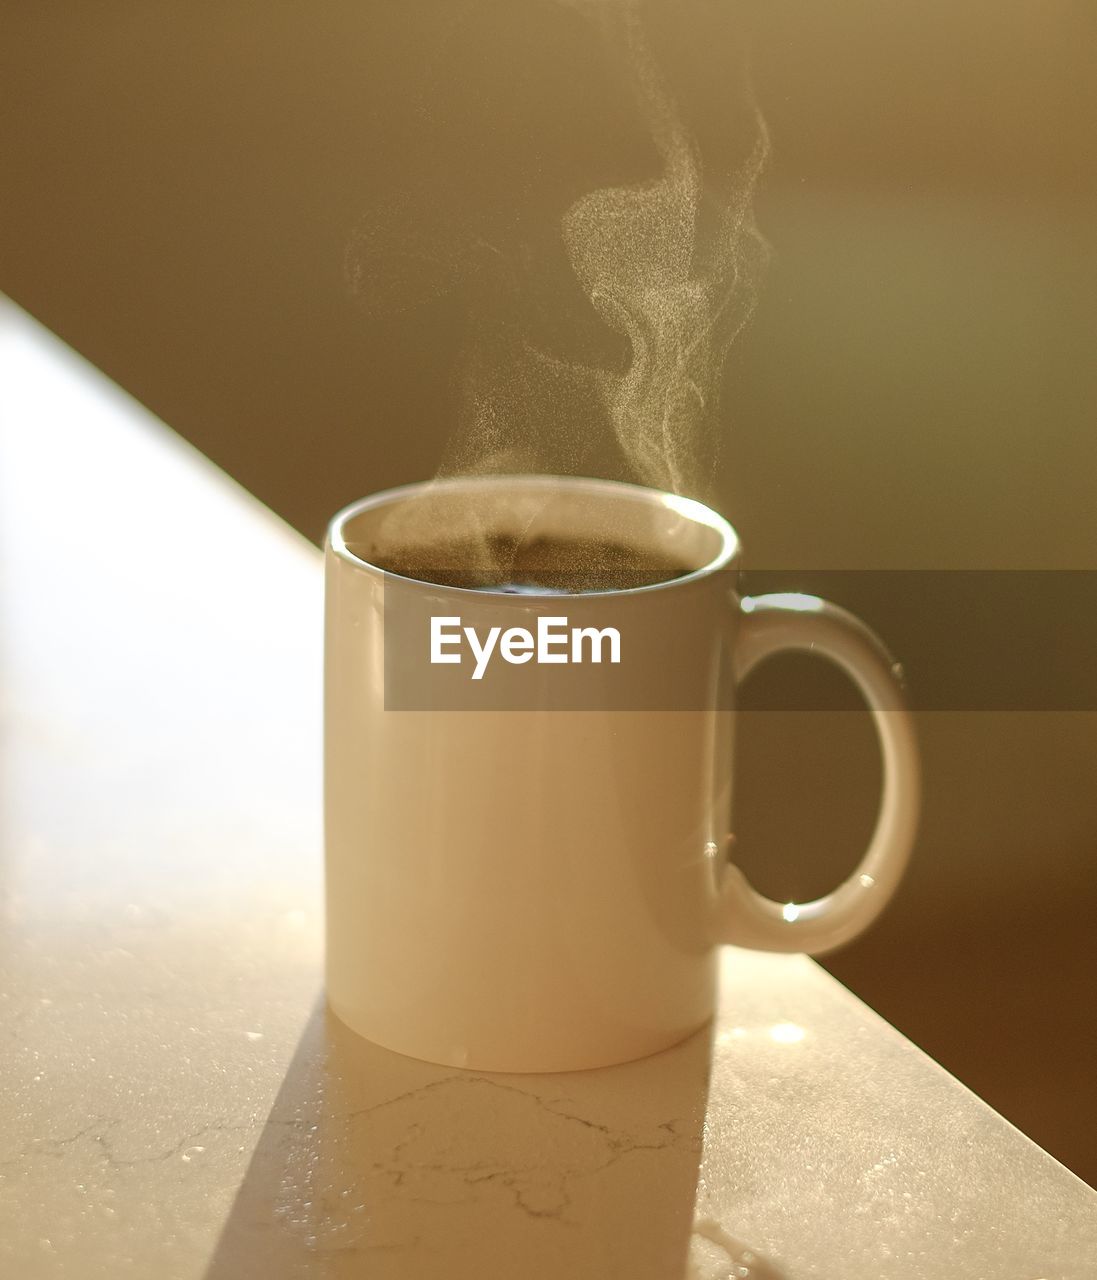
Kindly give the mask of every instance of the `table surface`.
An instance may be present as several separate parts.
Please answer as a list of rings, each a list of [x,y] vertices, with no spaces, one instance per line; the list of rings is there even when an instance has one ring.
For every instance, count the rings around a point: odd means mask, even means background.
[[[0,313],[0,676],[4,733],[0,778],[0,1276],[148,1278],[431,1277],[701,1280],[1091,1278],[1097,1274],[1097,1196],[807,959],[725,950],[716,1023],[674,1050],[617,1068],[562,1075],[491,1076],[422,1064],[360,1041],[325,1013],[322,995],[320,780],[321,564],[316,550],[23,313],[4,303]]]

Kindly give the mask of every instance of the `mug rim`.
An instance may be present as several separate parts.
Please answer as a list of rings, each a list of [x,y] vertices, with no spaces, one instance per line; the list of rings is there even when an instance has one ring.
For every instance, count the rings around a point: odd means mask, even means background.
[[[487,596],[528,605],[537,593],[518,595],[490,588],[471,588],[431,582],[382,568],[349,550],[343,532],[348,522],[365,512],[396,503],[415,495],[443,488],[452,490],[485,488],[564,488],[589,494],[628,495],[667,507],[686,519],[715,531],[720,538],[720,550],[707,563],[676,577],[651,584],[578,593],[561,592],[562,597],[629,596],[676,588],[704,579],[730,567],[738,558],[741,547],[736,531],[727,519],[701,501],[632,482],[580,476],[537,473],[445,477],[390,487],[345,505],[329,520],[326,544],[335,557],[355,570],[375,574],[417,586],[483,599]]]

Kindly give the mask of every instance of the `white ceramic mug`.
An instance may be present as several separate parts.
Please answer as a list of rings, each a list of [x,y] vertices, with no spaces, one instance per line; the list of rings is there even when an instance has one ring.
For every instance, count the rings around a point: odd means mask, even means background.
[[[700,503],[632,485],[576,478],[491,476],[408,486],[355,502],[333,518],[326,548],[325,757],[328,997],[335,1014],[366,1038],[412,1057],[485,1071],[578,1070],[625,1061],[672,1046],[713,1016],[718,945],[816,953],[841,945],[868,926],[891,897],[906,865],[918,820],[919,766],[913,726],[887,652],[862,622],[809,595],[740,599],[733,589],[740,546],[731,525]],[[844,883],[817,902],[779,904],[758,894],[723,853],[730,824],[734,713],[716,691],[740,680],[765,656],[787,649],[811,650],[839,664],[859,688],[875,720],[884,766],[878,822],[862,862]],[[399,606],[414,605],[410,618],[459,616],[466,625],[534,626],[547,610],[578,625],[616,626],[624,662],[596,673],[609,696],[590,707],[562,706],[552,693],[564,667],[513,666],[507,679],[529,678],[523,703],[408,708],[386,704],[386,618]],[[428,543],[471,522],[496,531],[624,540],[641,553],[673,558],[689,571],[672,580],[622,591],[543,597],[445,587],[384,572],[369,561],[393,534]],[[400,652],[429,640],[399,632]],[[469,668],[449,667],[446,674],[469,681]]]

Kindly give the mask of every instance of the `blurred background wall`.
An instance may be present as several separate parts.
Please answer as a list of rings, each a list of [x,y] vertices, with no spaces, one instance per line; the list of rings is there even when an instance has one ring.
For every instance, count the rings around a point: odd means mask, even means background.
[[[314,540],[335,508],[362,493],[434,474],[454,427],[466,309],[441,233],[456,221],[499,251],[551,245],[562,209],[585,190],[657,170],[650,134],[603,64],[589,19],[598,1],[456,0],[82,4],[46,0],[4,8],[0,46],[0,286]],[[827,569],[1097,569],[1097,292],[1095,6],[1064,1],[771,0],[732,11],[750,46],[754,87],[773,145],[755,213],[775,253],[756,314],[730,358],[711,496],[739,528],[753,566],[803,572]],[[827,966],[988,1101],[1091,1181],[1096,1180],[1093,910],[1097,907],[1097,716],[1091,713],[933,711],[920,716],[928,779],[925,822],[910,881],[882,925]],[[738,840],[742,861],[761,888],[788,899],[822,891],[853,863],[871,825],[878,765],[865,717],[855,711],[752,713],[743,719]],[[743,85],[706,2],[652,5],[653,48],[707,146],[733,116]],[[358,228],[383,225],[416,231],[351,289],[346,264]],[[882,604],[871,616],[901,657],[919,637]],[[588,469],[620,473],[620,458],[595,452]]]

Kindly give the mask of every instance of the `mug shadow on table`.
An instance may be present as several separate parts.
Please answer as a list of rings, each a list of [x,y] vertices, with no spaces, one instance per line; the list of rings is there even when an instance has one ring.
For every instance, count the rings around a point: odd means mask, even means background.
[[[435,1274],[451,1280],[538,1277],[720,1280],[741,1274],[744,1259],[754,1280],[779,1280],[779,1273],[712,1222],[694,1220],[711,1057],[711,1024],[667,1052],[612,1068],[546,1075],[482,1074],[415,1061],[362,1040],[332,1016],[321,996],[316,1003],[236,1195],[205,1280],[369,1277],[373,1280],[418,1280]]]

